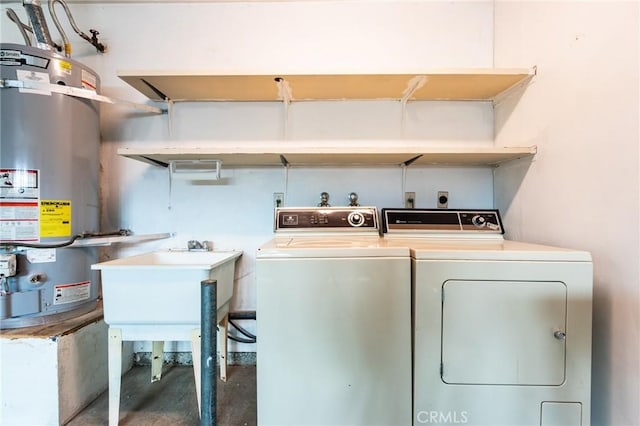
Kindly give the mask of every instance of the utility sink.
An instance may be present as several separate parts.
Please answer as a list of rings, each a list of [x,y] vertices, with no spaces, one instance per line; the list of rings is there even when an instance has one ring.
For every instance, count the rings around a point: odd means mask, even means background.
[[[217,280],[217,295],[218,321],[228,313],[229,303],[233,294],[235,260],[242,255],[242,251],[184,251],[159,251],[113,260],[92,265],[92,269],[101,271],[104,314],[105,322],[111,326],[165,324],[199,326],[201,307],[201,281],[208,279]]]

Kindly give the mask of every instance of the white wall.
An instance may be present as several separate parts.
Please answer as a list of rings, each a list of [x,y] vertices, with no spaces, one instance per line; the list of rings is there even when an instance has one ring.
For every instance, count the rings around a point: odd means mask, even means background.
[[[539,151],[533,164],[514,163],[497,171],[495,177],[496,204],[502,211],[510,238],[578,248],[591,251],[594,259],[593,373],[592,382],[592,420],[594,425],[640,425],[640,343],[639,150],[639,30],[639,7],[637,2],[504,2],[496,3],[495,66],[538,65],[538,75],[514,108],[508,107],[497,116],[497,143],[515,146],[527,142],[538,145]]]

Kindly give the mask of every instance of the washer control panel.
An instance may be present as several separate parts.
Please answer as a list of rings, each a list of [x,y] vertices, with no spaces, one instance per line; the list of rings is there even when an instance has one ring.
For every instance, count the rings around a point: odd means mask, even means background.
[[[383,233],[395,233],[429,232],[438,233],[442,232],[479,233],[505,234],[498,210],[453,210],[431,209],[382,209]]]
[[[275,231],[290,231],[294,230],[305,231],[345,231],[364,230],[377,232],[379,228],[377,210],[375,207],[315,207],[313,208],[277,208],[275,211]]]

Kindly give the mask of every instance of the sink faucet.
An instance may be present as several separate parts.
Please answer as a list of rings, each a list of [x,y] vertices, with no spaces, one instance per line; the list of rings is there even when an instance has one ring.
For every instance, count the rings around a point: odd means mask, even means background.
[[[208,241],[202,241],[202,242],[195,240],[189,240],[187,245],[188,247],[188,251],[208,251],[210,250],[209,243]]]

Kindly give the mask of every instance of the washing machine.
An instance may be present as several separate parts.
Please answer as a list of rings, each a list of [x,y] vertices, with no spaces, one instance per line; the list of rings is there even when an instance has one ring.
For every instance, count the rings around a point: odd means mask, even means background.
[[[584,426],[590,424],[592,285],[592,266],[590,254],[585,252],[505,240],[503,227],[498,210],[473,210],[383,209],[381,213],[385,240],[390,244],[410,248],[412,267],[413,309],[413,424],[458,424],[492,426],[551,426]]]
[[[257,413],[259,425],[350,425],[411,425],[411,285],[409,248],[405,247],[386,247],[381,237],[377,209],[372,207],[334,208],[280,208],[275,211],[275,238],[258,249],[256,260],[257,311]]]

